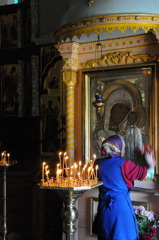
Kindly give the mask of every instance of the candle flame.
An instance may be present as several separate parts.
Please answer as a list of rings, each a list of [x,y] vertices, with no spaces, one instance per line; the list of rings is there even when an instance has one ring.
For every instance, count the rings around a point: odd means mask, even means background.
[[[48,169],[48,165],[46,165],[45,168],[46,171]]]
[[[73,182],[77,180],[78,183],[79,181],[80,186],[83,184],[85,184],[85,181],[90,183],[90,182],[95,180],[97,183],[98,179],[98,173],[97,175],[98,165],[94,163],[97,155],[93,154],[93,160],[89,159],[85,164],[83,164],[82,160],[74,162],[72,165],[73,166],[67,166],[68,164],[69,155],[67,155],[67,152],[61,152],[59,150],[58,154],[59,158],[59,162],[56,163],[57,167],[56,172],[56,181],[59,185],[62,184],[63,179],[67,178],[69,179],[65,182],[71,184],[73,183],[69,182],[73,179]],[[42,184],[44,184],[45,180],[49,181],[48,182],[49,185],[50,183],[49,174],[50,172],[48,168],[47,162],[43,162],[42,165]],[[2,156],[6,157],[11,155],[3,151]],[[46,179],[45,178],[45,174],[46,175]]]
[[[74,163],[74,168],[77,168],[77,163]]]
[[[57,174],[59,174],[63,171],[60,169],[58,171],[57,169]]]
[[[85,164],[82,170],[84,171],[86,169],[87,165],[88,164]]]
[[[89,167],[88,169],[88,173],[90,171],[92,167]]]
[[[48,169],[46,172],[46,175],[48,175],[50,171]]]

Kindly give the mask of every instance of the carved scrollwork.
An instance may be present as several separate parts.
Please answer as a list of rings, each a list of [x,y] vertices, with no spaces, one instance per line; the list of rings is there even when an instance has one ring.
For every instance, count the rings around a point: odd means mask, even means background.
[[[78,59],[76,58],[67,58],[63,59],[63,66],[64,68],[71,67],[71,66],[74,67],[78,67]]]
[[[144,62],[144,63],[150,61],[156,61],[158,60],[158,56],[151,56],[147,54],[143,54],[133,55],[133,53],[131,52],[114,52],[116,53],[112,53],[105,55],[100,59],[93,59],[81,64],[82,67],[101,67],[107,65],[115,65],[126,64]]]
[[[63,59],[63,67],[70,67],[71,65],[71,58],[65,58],[67,59]]]

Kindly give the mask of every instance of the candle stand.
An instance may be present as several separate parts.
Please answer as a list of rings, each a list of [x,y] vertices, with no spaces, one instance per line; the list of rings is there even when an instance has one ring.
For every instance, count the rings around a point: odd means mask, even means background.
[[[76,231],[75,222],[78,218],[78,211],[75,206],[76,201],[84,192],[100,186],[104,183],[97,181],[93,181],[89,180],[91,181],[87,181],[79,182],[81,181],[73,182],[74,181],[60,183],[56,182],[45,182],[39,185],[41,189],[46,189],[57,191],[60,196],[63,200],[64,204],[61,214],[63,221],[63,231],[66,235],[66,240],[74,240],[74,234]]]
[[[0,160],[0,173],[2,176],[2,180],[3,188],[2,195],[1,199],[3,203],[2,204],[2,224],[0,234],[0,239],[5,240],[9,239],[7,237],[7,172],[8,168],[14,165],[16,163],[12,162],[14,163],[1,162]]]

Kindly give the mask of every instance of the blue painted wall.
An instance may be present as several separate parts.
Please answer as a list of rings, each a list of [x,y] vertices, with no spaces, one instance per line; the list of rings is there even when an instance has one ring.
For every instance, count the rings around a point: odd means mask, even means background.
[[[108,0],[95,0],[95,4],[94,2],[89,8],[87,4],[88,1],[84,0],[79,0],[73,1],[75,0],[70,0],[69,3],[69,7],[67,12],[62,18],[61,24],[67,23],[71,21],[77,20],[81,18],[85,18],[95,16],[111,14],[115,14],[126,13],[126,14],[133,13],[142,13],[155,14],[159,14],[159,0]]]
[[[126,14],[133,13],[159,14],[159,0],[102,0],[95,0],[95,1],[90,8],[87,4],[88,0],[60,0],[56,1],[50,0],[39,0],[40,25],[40,33],[39,31],[40,36],[46,35],[49,33],[54,32],[54,30],[60,26],[72,21],[77,20],[84,18],[102,15],[126,13]]]

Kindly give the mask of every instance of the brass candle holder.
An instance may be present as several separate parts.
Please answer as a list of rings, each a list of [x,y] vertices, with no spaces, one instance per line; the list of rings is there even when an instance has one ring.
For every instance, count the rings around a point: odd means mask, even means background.
[[[62,155],[60,152],[59,157],[59,163],[57,164],[56,177],[49,178],[49,168],[45,162],[42,163],[42,176],[41,183],[38,184],[41,189],[57,191],[59,195],[63,200],[64,204],[63,203],[63,208],[61,214],[63,221],[63,231],[66,235],[66,240],[74,240],[74,234],[76,231],[75,223],[78,218],[78,211],[75,206],[76,200],[85,192],[94,188],[101,186],[103,183],[98,180],[97,174],[98,166],[94,167],[94,161],[90,160],[88,163],[83,166],[80,160],[77,165],[76,161],[72,166],[68,166],[68,160],[66,152]],[[95,155],[94,158],[95,161]]]
[[[0,172],[2,175],[2,183],[3,185],[2,198],[1,198],[3,202],[2,215],[2,224],[1,228],[0,235],[1,236],[3,240],[7,240],[8,239],[7,236],[8,232],[7,231],[7,172],[8,168],[16,164],[18,162],[10,160],[10,154],[5,151],[1,153],[0,166]]]
[[[67,178],[63,180],[65,181],[61,182],[57,182],[56,180],[49,181],[51,182],[46,182],[43,184],[39,184],[39,185],[41,189],[57,191],[59,195],[63,200],[64,204],[61,212],[61,216],[63,220],[63,231],[66,235],[66,240],[73,240],[74,238],[74,234],[76,231],[75,223],[78,218],[79,213],[78,212],[77,208],[75,207],[75,203],[78,198],[87,191],[100,186],[104,183],[101,182],[97,180],[99,179],[93,180],[78,181],[74,179],[72,179],[69,183]]]

